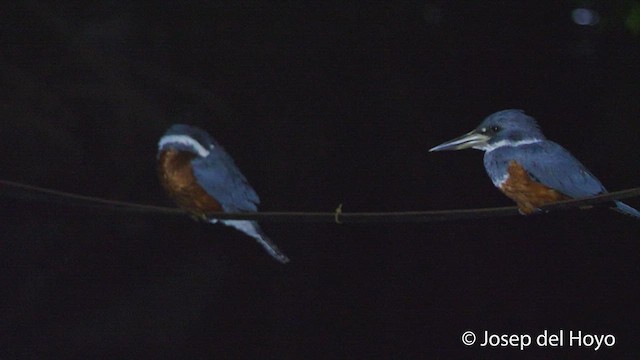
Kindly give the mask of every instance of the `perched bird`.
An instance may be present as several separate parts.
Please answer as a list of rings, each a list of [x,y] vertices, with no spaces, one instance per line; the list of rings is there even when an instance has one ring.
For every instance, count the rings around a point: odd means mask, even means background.
[[[582,164],[560,145],[545,138],[534,119],[520,110],[509,109],[497,112],[487,117],[477,128],[462,136],[439,145],[428,151],[458,150],[472,148],[485,151],[484,158],[484,166],[494,185],[515,202],[522,214],[530,214],[538,210],[543,205],[571,198],[589,197],[607,192],[599,180]],[[615,210],[640,219],[639,211],[619,201],[615,201]]]
[[[181,208],[200,218],[213,223],[219,222],[237,229],[257,240],[271,256],[282,263],[286,263],[290,261],[263,232],[255,221],[241,220],[219,220],[209,216],[215,212],[256,212],[260,199],[245,177],[236,166],[233,160],[225,151],[208,133],[197,127],[181,124],[177,124],[170,127],[158,142],[158,173],[162,186]]]

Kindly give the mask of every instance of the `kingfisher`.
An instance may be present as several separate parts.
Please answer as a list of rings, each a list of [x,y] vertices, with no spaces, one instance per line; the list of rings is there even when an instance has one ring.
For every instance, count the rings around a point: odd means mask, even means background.
[[[534,118],[517,109],[509,109],[494,113],[485,118],[477,128],[459,137],[434,147],[428,151],[458,150],[470,148],[484,151],[484,166],[493,184],[516,203],[521,214],[528,215],[538,211],[544,205],[567,199],[593,196],[607,192],[601,182],[580,162],[559,144],[546,139]],[[640,219],[639,211],[619,201],[614,201],[617,211]]]
[[[200,219],[213,223],[219,222],[237,229],[254,238],[273,258],[282,263],[288,263],[289,259],[263,232],[257,222],[245,220],[219,220],[210,214],[217,212],[256,212],[260,199],[227,152],[206,132],[198,127],[182,124],[175,124],[169,128],[159,141],[157,158],[158,162],[157,170],[162,186],[178,206]]]

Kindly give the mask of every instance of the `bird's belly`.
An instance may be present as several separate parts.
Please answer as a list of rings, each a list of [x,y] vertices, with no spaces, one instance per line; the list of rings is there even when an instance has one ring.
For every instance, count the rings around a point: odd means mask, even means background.
[[[514,160],[509,162],[507,179],[499,185],[501,191],[510,198],[516,202],[521,213],[526,214],[530,214],[534,212],[539,208],[547,204],[563,200],[569,199],[569,197],[532,179],[524,168]]]
[[[158,166],[158,174],[162,185],[170,197],[174,199],[178,206],[200,217],[204,217],[209,213],[222,211],[221,204],[209,195],[197,182],[192,170],[191,161],[195,155],[170,149],[161,153],[159,157]]]

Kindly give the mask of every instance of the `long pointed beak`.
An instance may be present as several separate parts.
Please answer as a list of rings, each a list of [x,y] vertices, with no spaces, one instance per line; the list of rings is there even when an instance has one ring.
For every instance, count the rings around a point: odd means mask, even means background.
[[[480,148],[487,143],[490,138],[489,136],[481,134],[474,130],[472,131],[452,140],[446,142],[434,147],[429,150],[429,152],[438,151],[443,151],[460,150],[468,148]]]

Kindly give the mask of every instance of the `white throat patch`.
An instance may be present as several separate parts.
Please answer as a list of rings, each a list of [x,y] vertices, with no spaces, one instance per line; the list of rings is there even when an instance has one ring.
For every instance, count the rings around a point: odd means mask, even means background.
[[[508,180],[509,176],[509,175],[507,172],[502,178],[498,178],[492,179],[492,181],[495,187],[500,188],[502,188],[502,185]]]
[[[166,135],[168,136],[163,136],[160,140],[158,144],[158,148],[161,149],[167,144],[172,143],[177,143],[182,144],[188,146],[194,150],[199,156],[203,157],[207,157],[211,152],[206,149],[198,142],[194,139],[188,136],[184,135]],[[213,149],[213,146],[210,147]]]
[[[535,139],[519,140],[521,141],[502,140],[497,142],[493,144],[484,144],[480,146],[473,148],[489,152],[499,148],[507,146],[514,147],[531,144],[538,143],[542,141],[541,139]]]

